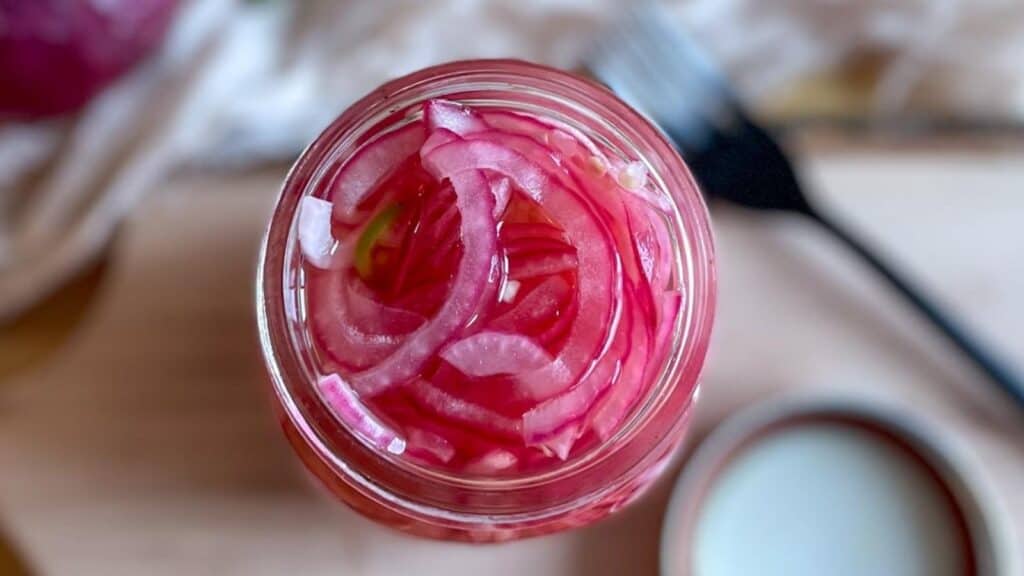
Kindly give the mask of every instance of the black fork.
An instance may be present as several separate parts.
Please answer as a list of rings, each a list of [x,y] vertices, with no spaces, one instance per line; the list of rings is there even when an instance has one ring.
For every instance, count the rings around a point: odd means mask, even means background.
[[[652,118],[672,140],[693,171],[706,195],[721,198],[749,208],[800,214],[823,227],[862,258],[884,278],[1024,410],[1024,381],[976,340],[959,323],[837,221],[813,205],[805,195],[794,167],[774,137],[752,119],[705,53],[669,24],[669,19],[652,3],[645,3],[627,14],[602,37],[586,67],[625,100]]]

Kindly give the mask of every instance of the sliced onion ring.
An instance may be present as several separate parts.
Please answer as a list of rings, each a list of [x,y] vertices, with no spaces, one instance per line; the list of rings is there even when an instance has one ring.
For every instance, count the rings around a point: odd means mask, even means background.
[[[424,107],[424,117],[429,131],[434,132],[440,129],[446,130],[461,136],[488,129],[488,125],[483,121],[477,113],[455,102],[439,99],[434,99],[427,102]]]
[[[500,176],[488,176],[488,180],[491,191],[495,198],[495,202],[494,215],[496,219],[504,212],[511,198],[511,184],[508,178]]]
[[[347,425],[359,436],[370,442],[376,447],[396,455],[404,453],[407,442],[392,429],[381,422],[367,410],[348,384],[336,373],[319,378],[318,388],[322,397],[335,416],[342,422]]]
[[[421,156],[425,155],[436,148],[460,139],[459,135],[450,130],[440,128],[430,132],[430,134],[422,145],[419,150]]]
[[[341,222],[353,224],[360,220],[359,207],[375,189],[403,163],[418,152],[426,137],[426,133],[422,122],[416,122],[380,136],[366,144],[343,167],[330,184],[330,199],[334,205],[334,217]]]
[[[518,457],[513,453],[507,450],[501,449],[496,449],[484,454],[466,465],[465,471],[472,474],[485,475],[492,475],[496,473],[508,470],[514,467],[518,464]]]
[[[527,135],[538,139],[542,139],[553,130],[561,132],[572,138],[586,149],[591,156],[605,160],[604,154],[592,140],[574,127],[564,124],[558,124],[535,117],[503,110],[485,110],[479,114],[487,124],[493,128],[501,131]]]
[[[418,379],[406,386],[416,403],[426,410],[442,417],[447,421],[456,422],[493,435],[501,437],[515,438],[521,435],[521,423],[517,420],[510,419],[489,409],[454,396],[431,383],[422,379]]]
[[[578,316],[562,349],[554,361],[543,368],[522,374],[519,378],[526,392],[537,400],[557,395],[584,374],[607,335],[612,313],[612,294],[614,290],[616,258],[609,242],[609,233],[601,224],[588,205],[571,191],[561,186],[536,165],[517,152],[484,139],[450,143],[436,149],[424,158],[426,168],[437,176],[486,169],[508,176],[518,188],[544,207],[563,228],[570,243],[576,247],[579,271],[577,283],[580,309],[588,312]]]
[[[362,331],[371,334],[382,334],[399,335],[409,333],[423,324],[427,320],[422,316],[414,312],[386,305],[377,299],[370,288],[357,278],[352,278],[347,284],[346,288],[351,321]]]
[[[552,362],[552,356],[542,347],[524,335],[489,331],[483,331],[451,344],[441,351],[440,356],[467,376],[482,377],[504,374],[517,374],[527,370],[535,370]]]
[[[528,240],[550,240],[565,243],[565,235],[561,229],[553,225],[541,223],[523,223],[513,222],[503,224],[500,231],[500,238],[506,243]]]
[[[629,350],[634,329],[639,323],[634,321],[632,307],[632,303],[627,303],[623,308],[615,340],[598,362],[594,370],[569,390],[534,407],[523,415],[523,433],[526,444],[530,446],[543,446],[569,424],[579,422],[587,415],[593,405],[607,390],[618,382]]]
[[[592,416],[592,427],[599,438],[606,440],[613,435],[643,393],[645,384],[650,384],[655,376],[653,370],[660,369],[664,362],[664,352],[668,350],[678,307],[678,299],[667,294],[659,303],[663,313],[663,321],[659,323],[653,342],[648,342],[648,332],[638,333],[634,331],[634,341],[624,368],[620,384],[613,388],[594,410]]]
[[[392,354],[370,369],[353,375],[351,379],[354,387],[360,394],[372,396],[400,383],[409,381],[418,375],[424,363],[446,343],[455,337],[477,311],[491,281],[491,271],[497,264],[497,248],[496,227],[493,215],[494,200],[483,174],[475,169],[451,174],[450,178],[455,191],[457,204],[461,217],[461,236],[463,240],[463,256],[447,299],[435,316],[419,329],[408,336]]]
[[[307,278],[307,289],[311,299],[317,303],[311,307],[310,317],[313,336],[323,351],[336,363],[346,367],[359,369],[368,367],[386,358],[399,344],[402,339],[401,335],[368,333],[360,329],[353,320],[346,287],[351,281],[347,271],[312,271]]]
[[[578,261],[576,255],[570,252],[550,252],[548,253],[533,253],[510,259],[509,264],[508,276],[514,280],[553,275],[578,269]]]
[[[551,436],[542,441],[537,444],[546,454],[553,454],[563,461],[567,459],[572,448],[584,430],[579,422],[571,422]]]
[[[488,323],[488,329],[502,331],[529,331],[534,328],[550,323],[552,318],[559,314],[559,310],[565,307],[571,295],[571,287],[565,279],[559,276],[553,276],[548,278],[527,293],[519,303]]]
[[[407,448],[407,454],[420,457],[427,456],[443,463],[448,463],[454,458],[456,451],[450,442],[442,436],[430,431],[413,427],[405,428]]]

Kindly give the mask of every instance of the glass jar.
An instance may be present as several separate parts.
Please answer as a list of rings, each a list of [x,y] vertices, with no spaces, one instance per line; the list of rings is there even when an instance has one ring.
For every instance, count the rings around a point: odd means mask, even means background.
[[[275,405],[287,437],[306,466],[334,495],[365,515],[400,530],[434,538],[486,542],[528,537],[588,524],[611,513],[633,500],[656,478],[683,438],[697,391],[697,381],[707,349],[715,305],[715,264],[708,214],[694,180],[676,152],[656,128],[602,86],[558,70],[519,61],[481,60],[443,64],[388,82],[345,110],[302,154],[285,180],[261,253],[257,279],[257,310],[262,347],[275,395]],[[367,444],[335,418],[316,392],[311,343],[304,329],[305,309],[295,217],[301,197],[322,190],[332,166],[340,165],[373,137],[422,118],[422,103],[437,97],[480,108],[491,107],[531,114],[584,133],[611,156],[646,163],[653,190],[670,200],[674,269],[684,300],[674,328],[672,349],[654,384],[616,433],[585,453],[551,470],[508,478],[469,478],[422,467]]]

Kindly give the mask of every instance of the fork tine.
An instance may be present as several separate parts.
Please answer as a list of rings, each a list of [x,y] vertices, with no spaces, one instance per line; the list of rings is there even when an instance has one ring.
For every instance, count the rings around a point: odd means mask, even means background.
[[[732,99],[721,76],[701,51],[670,25],[668,15],[654,3],[646,2],[630,9],[596,44],[588,66],[594,74],[633,106],[648,115],[684,149],[702,150],[716,129],[720,129],[732,114]]]

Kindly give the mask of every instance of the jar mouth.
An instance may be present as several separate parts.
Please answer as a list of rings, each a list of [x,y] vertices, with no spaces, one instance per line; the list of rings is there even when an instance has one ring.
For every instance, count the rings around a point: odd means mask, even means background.
[[[448,489],[491,494],[524,493],[572,478],[596,486],[545,504],[552,510],[579,505],[580,499],[596,497],[646,468],[666,445],[674,446],[682,435],[682,418],[696,394],[696,379],[704,360],[714,312],[715,294],[714,255],[707,211],[694,180],[670,144],[656,128],[603,87],[567,73],[539,65],[513,60],[472,60],[439,65],[388,82],[348,108],[302,154],[286,177],[258,259],[256,302],[261,344],[274,391],[287,417],[322,460],[378,501],[400,501],[404,508],[424,507],[436,516],[453,507],[442,496]],[[334,431],[345,430],[313,391],[315,376],[308,358],[303,358],[303,301],[294,294],[302,279],[297,262],[294,217],[300,198],[316,188],[334,159],[346,157],[369,138],[417,119],[421,102],[443,96],[474,106],[499,106],[550,118],[582,131],[611,153],[645,162],[656,190],[670,200],[673,212],[673,265],[685,297],[673,331],[671,352],[653,386],[614,435],[554,468],[507,478],[481,478],[467,477],[420,465],[370,447],[357,440],[337,447]],[[650,437],[644,450],[624,460],[615,455],[641,435]],[[426,495],[422,489],[402,489],[394,478],[439,488]],[[493,524],[495,515],[512,518],[516,512],[500,505],[485,512]],[[673,411],[677,417],[652,432],[651,423]],[[683,393],[680,383],[694,387]]]

